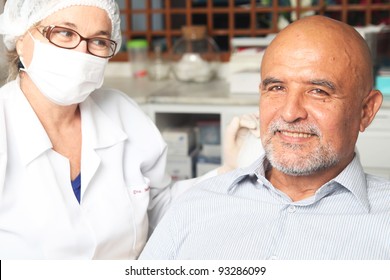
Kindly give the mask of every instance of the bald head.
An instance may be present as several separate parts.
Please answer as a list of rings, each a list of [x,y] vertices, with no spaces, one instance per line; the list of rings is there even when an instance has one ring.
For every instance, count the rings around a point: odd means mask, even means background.
[[[373,84],[373,66],[370,51],[365,41],[354,28],[344,23],[322,16],[311,16],[299,20],[291,24],[281,31],[272,42],[267,49],[262,62],[262,69],[266,69],[270,66],[278,59],[282,59],[287,63],[296,59],[309,59],[316,60],[324,66],[328,67],[336,75],[343,75],[339,78],[348,76],[348,79],[353,79],[363,95],[368,93],[372,88]]]
[[[267,49],[262,61],[259,110],[260,114],[260,128],[262,143],[267,157],[272,167],[266,178],[273,184],[278,183],[281,188],[290,189],[290,184],[285,182],[292,182],[298,187],[311,185],[311,190],[315,190],[336,176],[351,162],[355,155],[355,146],[359,133],[364,131],[371,122],[380,108],[382,97],[380,92],[372,89],[373,82],[371,56],[367,45],[362,37],[350,26],[322,16],[313,16],[296,21],[280,32]]]

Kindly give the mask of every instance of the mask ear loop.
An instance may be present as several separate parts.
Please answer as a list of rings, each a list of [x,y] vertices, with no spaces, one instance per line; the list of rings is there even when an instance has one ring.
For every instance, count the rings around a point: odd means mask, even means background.
[[[26,68],[24,66],[20,59],[19,57],[17,64],[18,72],[20,72]]]
[[[16,53],[17,51],[18,58],[16,59],[15,60],[17,67],[19,73],[25,68],[22,62],[21,55],[20,56],[17,46],[16,49]]]
[[[22,61],[23,60],[21,56],[20,55],[18,61],[17,66],[19,74],[21,71],[25,71],[26,70],[24,65]],[[27,31],[30,36],[34,42],[34,44],[35,44],[37,40],[33,37],[30,31]]]

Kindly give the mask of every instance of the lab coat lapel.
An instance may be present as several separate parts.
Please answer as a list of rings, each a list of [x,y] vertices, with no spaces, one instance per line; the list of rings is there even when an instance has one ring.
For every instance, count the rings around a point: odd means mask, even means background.
[[[20,156],[24,165],[26,165],[46,151],[52,148],[52,144],[43,126],[24,95],[22,91],[18,88],[12,101],[10,112],[12,115],[12,123],[10,124],[16,132]]]
[[[98,169],[101,161],[101,159],[97,152],[97,150],[110,147],[127,139],[127,136],[123,130],[107,116],[91,98],[89,98],[80,105],[82,123],[82,148],[81,171],[81,198],[88,188],[90,183]]]
[[[4,117],[3,104],[1,98],[0,100],[0,200],[1,202],[2,193],[4,185],[7,161],[7,145],[6,138],[5,121]]]

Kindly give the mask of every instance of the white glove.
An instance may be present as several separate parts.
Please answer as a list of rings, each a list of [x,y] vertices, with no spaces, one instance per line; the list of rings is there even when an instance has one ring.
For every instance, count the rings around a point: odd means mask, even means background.
[[[229,171],[241,166],[243,161],[241,153],[242,149],[249,139],[254,139],[259,148],[257,150],[262,150],[261,148],[259,122],[259,116],[257,112],[252,114],[246,114],[239,117],[234,117],[227,127],[225,134],[223,151],[224,155],[223,159],[223,165],[218,169],[218,173],[221,174]],[[255,155],[259,154],[256,151]],[[246,162],[249,160],[243,160]]]

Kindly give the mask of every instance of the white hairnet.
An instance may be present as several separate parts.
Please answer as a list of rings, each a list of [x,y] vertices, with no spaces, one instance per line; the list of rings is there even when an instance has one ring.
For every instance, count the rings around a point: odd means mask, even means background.
[[[3,14],[0,15],[0,34],[3,34],[3,40],[8,50],[14,50],[16,42],[19,36],[23,35],[26,31],[36,23],[42,20],[61,9],[76,5],[91,6],[97,7],[105,10],[110,18],[112,25],[112,35],[111,39],[117,42],[118,46],[116,52],[120,50],[121,41],[120,18],[118,5],[115,0],[8,0],[5,5]]]

